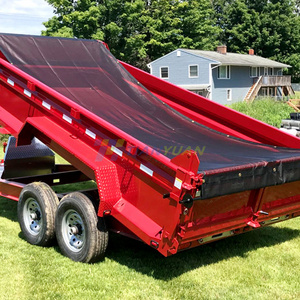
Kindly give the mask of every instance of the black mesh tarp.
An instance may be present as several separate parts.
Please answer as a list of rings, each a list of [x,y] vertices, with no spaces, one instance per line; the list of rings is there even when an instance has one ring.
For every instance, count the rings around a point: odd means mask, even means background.
[[[124,69],[104,46],[97,41],[76,39],[0,34],[0,49],[7,59],[19,68],[110,123],[168,157],[172,158],[187,149],[193,149],[200,153],[200,165],[199,172],[204,174],[205,184],[203,184],[201,197],[205,198],[299,180],[300,176],[300,150],[281,148],[258,144],[227,136],[196,123],[178,113],[163,103],[144,88]]]

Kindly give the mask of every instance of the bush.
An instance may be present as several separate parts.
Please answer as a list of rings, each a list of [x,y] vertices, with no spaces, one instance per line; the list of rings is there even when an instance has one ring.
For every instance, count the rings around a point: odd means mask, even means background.
[[[231,105],[229,107],[240,112],[271,125],[279,128],[281,124],[282,119],[286,119],[290,117],[289,114],[294,111],[286,102],[282,101],[275,100],[269,99],[265,99],[261,100],[256,100],[250,103],[246,102],[238,102]]]
[[[9,137],[9,135],[7,134],[0,134],[0,139],[1,145],[3,142],[7,142],[7,141]]]

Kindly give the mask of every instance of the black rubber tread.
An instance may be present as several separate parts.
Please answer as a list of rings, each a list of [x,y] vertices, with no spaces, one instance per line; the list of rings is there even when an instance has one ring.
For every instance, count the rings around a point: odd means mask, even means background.
[[[103,259],[107,248],[109,235],[105,225],[104,219],[97,216],[93,203],[87,196],[79,192],[74,192],[67,195],[62,198],[58,207],[55,220],[56,234],[57,241],[62,253],[74,261],[86,263],[93,263]],[[79,252],[72,251],[66,244],[63,238],[62,231],[62,224],[65,213],[70,209],[75,210],[79,214],[83,221],[86,233],[86,242],[83,247]]]
[[[55,193],[50,186],[43,182],[34,182],[25,186],[20,193],[17,210],[18,214],[18,220],[22,231],[27,242],[34,245],[43,246],[50,246],[55,238],[55,216],[57,207],[59,203],[58,198]],[[38,203],[41,209],[43,217],[44,222],[41,230],[38,235],[32,235],[25,225],[24,221],[23,210],[26,200],[30,197],[34,198]]]

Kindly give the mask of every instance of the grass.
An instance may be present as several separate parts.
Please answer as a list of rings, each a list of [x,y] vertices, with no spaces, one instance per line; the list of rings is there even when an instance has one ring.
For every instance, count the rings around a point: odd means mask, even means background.
[[[111,234],[109,246],[105,260],[96,264],[91,265],[76,263],[61,255],[58,247],[43,248],[30,245],[24,240],[17,221],[16,213],[17,203],[0,197],[0,299],[75,299],[210,299],[300,299],[300,218],[294,219],[268,227],[185,251],[168,258],[164,258],[155,250],[137,241]],[[263,105],[261,101],[257,107],[268,107],[270,111],[277,112],[278,106],[285,110],[281,104],[267,102]],[[252,114],[251,109],[239,104],[241,110],[245,109],[247,113]],[[266,114],[259,112],[263,119]],[[267,119],[273,119],[269,115]]]
[[[300,99],[300,91],[295,91],[295,94],[290,97],[292,99]]]
[[[158,252],[139,242],[115,235],[111,236],[107,256],[103,262],[91,265],[76,263],[61,255],[57,246],[49,248],[42,248],[31,245],[24,241],[16,217],[16,202],[2,198],[0,202],[0,257],[1,261],[0,276],[0,299],[144,299],[300,299],[300,254],[299,219],[294,219],[242,235],[234,237],[179,253],[174,256],[167,258],[162,257]]]
[[[262,100],[257,100],[250,103],[244,102],[237,102],[229,106],[231,108],[238,111],[248,115],[254,118],[262,121],[271,125],[279,128],[282,120],[283,119],[289,118],[290,112],[294,112],[293,108],[292,108],[283,101],[277,101],[270,99],[264,99]]]

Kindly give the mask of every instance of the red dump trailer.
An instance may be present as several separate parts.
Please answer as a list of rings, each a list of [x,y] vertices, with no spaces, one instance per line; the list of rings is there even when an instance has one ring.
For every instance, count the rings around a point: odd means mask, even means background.
[[[200,245],[299,216],[300,210],[300,140],[277,129],[152,76],[147,73],[115,59],[105,45],[98,41],[35,36],[0,34],[0,117],[2,133],[11,133],[1,168],[0,195],[18,201],[18,217],[25,239],[34,245],[47,246],[56,238],[62,253],[75,261],[92,262],[104,257],[108,241],[108,232],[112,231],[139,239],[166,256]],[[89,182],[95,185],[90,189],[61,194],[53,192],[54,186],[79,182]],[[63,157],[69,164],[55,165],[55,152]]]

